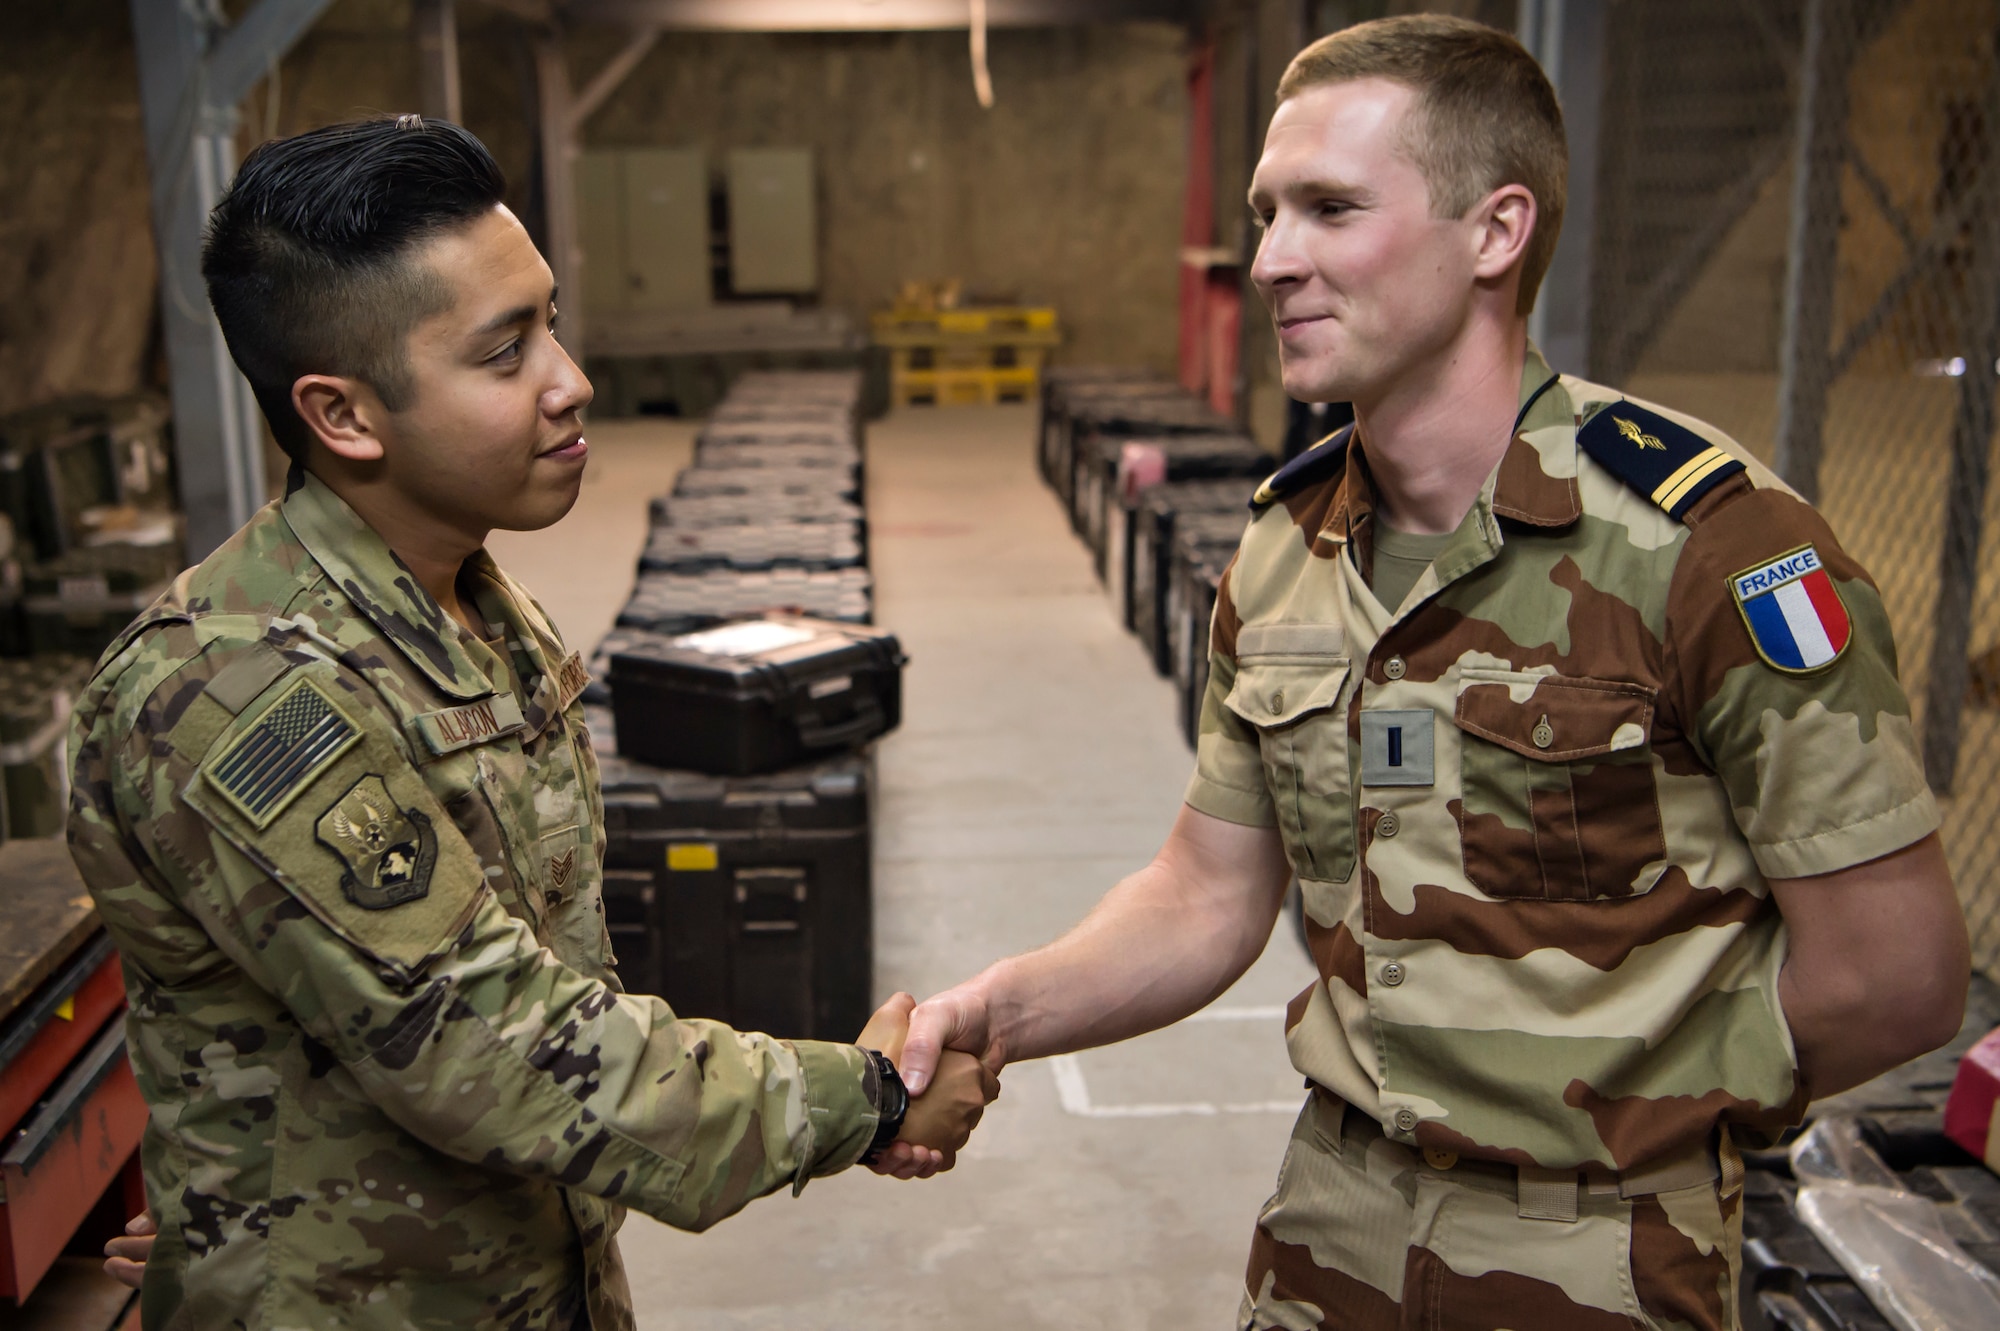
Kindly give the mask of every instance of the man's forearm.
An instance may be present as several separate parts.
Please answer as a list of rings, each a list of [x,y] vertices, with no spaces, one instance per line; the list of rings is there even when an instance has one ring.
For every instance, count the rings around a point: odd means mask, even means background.
[[[1253,963],[1270,935],[1282,894],[1255,909],[1221,909],[1209,894],[1187,892],[1171,870],[1158,861],[1121,881],[1073,931],[1041,949],[996,963],[969,983],[982,994],[987,1007],[991,1048],[1002,1062],[1036,1058],[1119,1041],[1174,1023],[1211,1002]]]

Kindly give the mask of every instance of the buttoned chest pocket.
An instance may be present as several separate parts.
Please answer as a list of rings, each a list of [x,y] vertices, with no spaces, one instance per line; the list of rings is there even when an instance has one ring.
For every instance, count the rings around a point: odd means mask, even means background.
[[[1495,898],[1573,901],[1623,898],[1651,889],[1664,867],[1666,848],[1652,754],[1648,745],[1656,690],[1631,683],[1500,671],[1465,670],[1453,714],[1461,736],[1462,797],[1458,813],[1465,874],[1473,886]]]
[[[1355,860],[1354,818],[1345,709],[1340,705],[1351,668],[1348,657],[1287,656],[1242,658],[1225,706],[1257,731],[1265,778],[1291,865],[1303,879],[1343,883],[1352,873]]]

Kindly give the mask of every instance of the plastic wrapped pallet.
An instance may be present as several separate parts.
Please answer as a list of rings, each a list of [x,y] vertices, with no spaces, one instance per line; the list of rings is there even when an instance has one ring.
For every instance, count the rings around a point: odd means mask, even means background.
[[[667,632],[684,632],[719,619],[775,611],[789,611],[854,623],[868,623],[872,617],[872,576],[863,568],[820,571],[777,569],[766,572],[710,571],[698,574],[642,573],[618,621],[620,626]]]
[[[703,1017],[785,1038],[853,1040],[872,1013],[872,759],[850,754],[769,776],[723,777],[656,768],[617,757],[600,758],[605,812],[604,910],[621,981],[628,991],[660,995],[681,1017]]]
[[[787,465],[762,467],[723,467],[695,466],[682,471],[675,482],[674,498],[735,498],[788,497],[836,499],[858,502],[862,492],[860,472],[854,467],[804,466]]]
[[[865,560],[859,523],[798,523],[766,522],[709,527],[660,526],[652,529],[640,561],[641,570],[691,573],[713,568],[755,571],[784,567],[823,570],[860,566]]]
[[[697,528],[755,524],[768,522],[854,524],[858,529],[864,525],[861,505],[827,487],[775,493],[746,486],[738,492],[696,496],[668,495],[653,499],[649,509],[649,522],[654,527],[672,526]]]
[[[717,440],[698,443],[695,454],[696,466],[709,469],[747,469],[770,470],[797,468],[860,471],[861,451],[851,443],[832,441],[790,441],[780,442]]]

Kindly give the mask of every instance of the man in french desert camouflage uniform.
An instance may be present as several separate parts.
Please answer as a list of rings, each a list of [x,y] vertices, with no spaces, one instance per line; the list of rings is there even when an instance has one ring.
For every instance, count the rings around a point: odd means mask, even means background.
[[[1809,1097],[1842,1089],[1946,1040],[1957,1028],[1968,973],[1966,944],[1878,593],[1816,513],[1729,440],[1699,421],[1551,371],[1524,331],[1561,217],[1561,115],[1542,73],[1511,38],[1462,20],[1428,17],[1368,23],[1308,47],[1288,70],[1250,200],[1266,229],[1253,274],[1277,320],[1288,393],[1355,403],[1357,421],[1266,481],[1218,598],[1198,757],[1180,821],[1156,864],[1120,884],[1074,933],[918,1007],[905,1064],[914,1085],[937,1046],[982,1052],[989,1065],[1117,1039],[1181,1017],[1229,985],[1264,946],[1288,873],[1298,876],[1318,980],[1289,1007],[1287,1045],[1311,1092],[1254,1235],[1239,1328],[1721,1328],[1738,1326],[1740,1137],[1764,1139],[1798,1119]]]
[[[843,1169],[900,1136],[924,1148],[911,1175],[946,1165],[995,1084],[967,1057],[937,1105],[901,1098],[891,1061],[910,1000],[891,1001],[856,1045],[774,1039],[675,1014],[618,988],[600,894],[604,830],[597,771],[578,699],[587,677],[534,600],[479,548],[492,526],[547,526],[573,503],[586,454],[577,417],[590,388],[554,339],[549,271],[500,199],[498,168],[464,130],[410,119],[335,127],[259,149],[215,214],[205,264],[223,328],[296,465],[286,498],[265,508],[130,627],[103,657],[72,733],[74,855],[125,961],[133,1067],[152,1112],[142,1155],[157,1238],[143,1267],[144,1325],[159,1327],[629,1328],[634,1320],[614,1236],[627,1205],[681,1228],[702,1229],[776,1188]],[[329,343],[285,342],[270,320],[301,315],[291,301],[314,301]],[[312,256],[303,285],[279,258],[290,248]]]

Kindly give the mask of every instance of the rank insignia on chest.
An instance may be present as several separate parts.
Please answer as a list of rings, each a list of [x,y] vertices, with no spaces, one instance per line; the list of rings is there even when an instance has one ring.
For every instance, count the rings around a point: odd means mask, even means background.
[[[316,821],[316,839],[341,859],[344,867],[342,886],[348,898],[363,909],[382,910],[426,897],[437,856],[437,836],[428,816],[416,810],[400,808],[380,775],[368,774],[357,781]]]
[[[1729,586],[1760,657],[1774,668],[1790,673],[1805,673],[1833,663],[1851,640],[1852,624],[1838,591],[1812,545],[1806,545],[1731,577]]]

